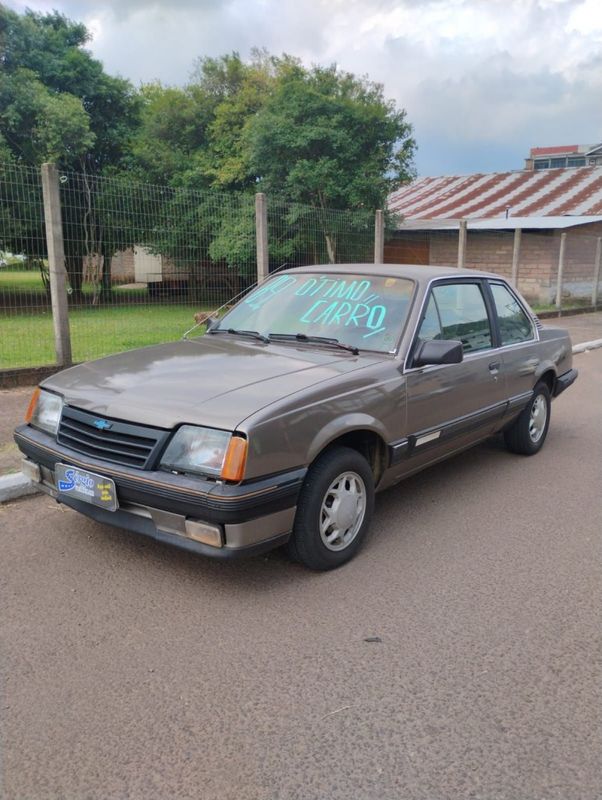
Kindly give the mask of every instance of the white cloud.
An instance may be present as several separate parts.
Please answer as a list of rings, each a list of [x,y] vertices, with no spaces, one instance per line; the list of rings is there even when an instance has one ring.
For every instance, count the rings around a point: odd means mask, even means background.
[[[407,110],[409,120],[415,124],[420,150],[417,163],[422,173],[519,169],[531,145],[598,141],[602,136],[601,71],[602,5],[598,0],[365,0],[173,0],[107,0],[13,0],[8,4],[21,10],[26,5],[43,11],[56,7],[73,18],[83,20],[95,35],[91,47],[109,72],[119,72],[136,82],[159,78],[167,83],[185,83],[196,58],[238,50],[245,57],[253,46],[265,46],[273,53],[290,52],[306,62],[337,63],[342,67],[384,83],[386,94]]]

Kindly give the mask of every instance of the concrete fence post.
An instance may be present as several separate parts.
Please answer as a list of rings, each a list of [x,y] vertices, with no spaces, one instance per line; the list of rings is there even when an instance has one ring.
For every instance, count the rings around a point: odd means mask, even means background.
[[[57,167],[52,163],[44,163],[41,168],[44,211],[49,270],[49,279],[55,343],[56,361],[59,366],[70,366],[72,359],[67,296],[67,274],[65,262],[62,221],[59,187],[59,179]]]
[[[375,211],[374,251],[374,264],[384,264],[384,215],[381,209]]]
[[[458,253],[457,266],[459,268],[464,268],[465,264],[465,259],[467,235],[467,220],[460,220],[459,225]]]
[[[511,281],[514,288],[518,290],[518,282],[519,268],[520,254],[522,231],[520,228],[516,228],[514,235],[512,263],[512,276]]]
[[[567,234],[562,232],[560,239],[560,248],[558,262],[558,267],[557,284],[555,304],[557,309],[561,311],[562,299],[562,292],[563,278],[565,255]]]
[[[596,309],[598,302],[598,289],[600,278],[602,255],[602,237],[598,237],[597,239],[594,274],[592,293],[592,306]]]
[[[256,193],[255,198],[256,238],[257,266],[257,282],[262,283],[269,275],[268,223],[267,222],[267,201],[265,193]]]

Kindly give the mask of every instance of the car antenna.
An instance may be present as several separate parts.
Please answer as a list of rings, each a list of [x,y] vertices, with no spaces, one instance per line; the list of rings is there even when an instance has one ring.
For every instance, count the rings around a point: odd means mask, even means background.
[[[208,314],[205,318],[198,322],[182,335],[182,339],[186,340],[190,334],[202,325],[206,324],[211,319],[216,317],[222,309],[230,305],[259,285],[260,281],[258,278],[258,280],[229,299],[219,307]],[[268,277],[280,271],[288,266],[288,262],[287,261],[269,273]]]

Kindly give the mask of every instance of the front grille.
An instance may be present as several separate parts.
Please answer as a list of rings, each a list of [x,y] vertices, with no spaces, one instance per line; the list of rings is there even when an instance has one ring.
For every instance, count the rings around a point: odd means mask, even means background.
[[[151,467],[169,433],[163,430],[104,418],[66,405],[62,412],[57,438],[57,442],[77,452],[114,463],[143,469]],[[111,425],[108,429],[99,428],[94,423],[101,420]]]

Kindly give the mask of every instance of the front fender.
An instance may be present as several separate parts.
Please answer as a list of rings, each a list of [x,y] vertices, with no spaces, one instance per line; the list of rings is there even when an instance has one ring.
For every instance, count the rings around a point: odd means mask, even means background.
[[[334,440],[347,433],[364,430],[376,433],[386,444],[402,436],[405,424],[406,398],[406,381],[399,373],[396,362],[388,362],[375,369],[362,371],[349,376],[337,386],[321,386],[304,398],[292,396],[261,410],[260,415],[248,419],[239,429],[249,438],[249,450],[247,464],[247,478],[252,479],[296,468],[307,467],[324,448]]]
[[[318,455],[332,442],[344,435],[356,431],[367,430],[377,434],[386,445],[388,439],[387,432],[383,424],[374,417],[364,413],[349,413],[332,420],[317,432],[311,441],[307,450],[307,464],[313,462]]]

